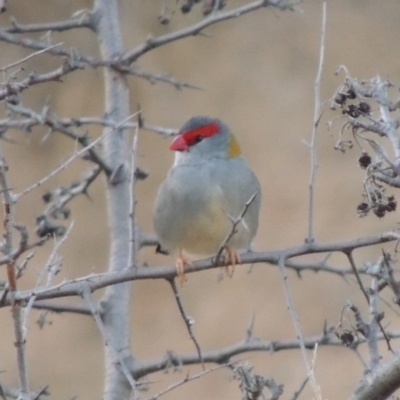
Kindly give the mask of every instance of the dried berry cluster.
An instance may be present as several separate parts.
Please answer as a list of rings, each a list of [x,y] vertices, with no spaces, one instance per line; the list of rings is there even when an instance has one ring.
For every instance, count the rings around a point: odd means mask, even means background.
[[[222,10],[226,5],[226,0],[182,0],[182,3],[180,7],[181,12],[184,14],[191,12],[193,8],[196,4],[201,3],[202,5],[202,14],[205,16],[209,15],[214,9]],[[163,25],[169,25],[171,16],[175,12],[168,12],[168,7],[164,6],[162,11],[157,20]],[[176,3],[179,3],[179,0],[177,0]]]
[[[80,182],[75,182],[69,187],[62,186],[52,191],[47,192],[43,194],[42,198],[44,202],[50,206],[44,214],[40,215],[36,218],[36,232],[39,237],[45,237],[49,235],[62,236],[65,234],[66,228],[55,221],[60,220],[65,220],[69,218],[70,214],[70,209],[65,206],[65,200],[70,198],[74,191],[80,186]]]
[[[373,161],[372,157],[366,152],[362,150],[362,154],[358,160],[359,166],[367,171],[367,176],[364,183],[363,202],[357,206],[357,212],[360,217],[366,216],[371,210],[379,218],[385,217],[386,213],[395,211],[397,207],[397,202],[394,196],[388,196],[385,192],[385,187],[381,184],[377,183],[380,179],[376,173],[381,172],[384,167],[380,149],[380,145],[373,140],[368,140],[369,145],[371,145],[376,153],[378,161]],[[368,87],[362,86],[355,86],[348,80],[335,95],[332,108],[335,109],[335,105],[339,105],[342,110],[342,115],[349,117],[344,126],[345,129],[351,128],[356,141],[361,148],[360,141],[367,138],[357,135],[360,128],[364,133],[369,131],[368,126],[374,126],[375,128],[370,130],[384,136],[376,127],[377,125],[371,124],[374,120],[371,114],[371,105],[365,101],[365,98],[373,100],[372,91]],[[341,137],[335,148],[343,151],[347,148],[352,148],[352,141],[344,141]],[[363,120],[353,121],[360,117],[368,117]]]
[[[377,192],[373,193],[369,193],[369,195],[365,195],[366,200],[358,205],[357,212],[360,217],[365,217],[371,209],[375,215],[380,218],[384,217],[387,212],[392,212],[396,210],[397,206],[397,202],[394,196],[387,196],[383,194],[383,189],[382,185],[377,185],[381,190]]]
[[[356,104],[347,104],[349,100],[356,100],[357,96],[353,89],[349,88],[344,92],[339,92],[335,97],[334,102],[339,105],[343,108],[342,114],[347,115],[353,118],[357,118],[361,115],[370,115],[371,110],[371,106],[367,102],[363,101]]]
[[[385,217],[386,212],[390,212],[395,211],[397,206],[397,202],[394,196],[386,196],[384,192],[385,192],[385,188],[380,184],[376,183],[373,178],[369,178],[365,186],[365,191],[364,195],[365,201],[358,205],[357,211],[360,217],[365,217],[371,209],[375,215],[380,218]],[[372,163],[372,158],[367,152],[363,152],[361,156],[358,161],[361,168],[366,170]]]
[[[184,1],[181,7],[181,11],[185,14],[191,11],[194,5],[198,3],[203,3],[202,11],[205,16],[211,13],[216,6],[218,0],[184,0]],[[219,10],[226,6],[226,0],[219,0],[218,7]]]

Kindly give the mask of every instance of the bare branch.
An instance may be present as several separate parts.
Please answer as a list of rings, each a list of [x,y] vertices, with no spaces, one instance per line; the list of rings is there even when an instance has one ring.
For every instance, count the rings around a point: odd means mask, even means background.
[[[74,124],[72,124],[71,120],[66,121],[57,119],[55,116],[50,116],[48,106],[44,106],[40,114],[30,109],[24,107],[20,104],[14,105],[8,104],[7,108],[13,113],[12,117],[5,120],[0,120],[0,128],[2,132],[0,135],[4,135],[5,131],[10,128],[21,129],[28,131],[35,126],[47,125],[52,131],[57,131],[76,141],[87,148],[87,153],[82,156],[97,164],[105,172],[107,176],[110,176],[112,172],[110,168],[103,159],[93,147],[90,147],[89,137],[85,134],[80,134],[69,127]],[[21,115],[28,118],[17,120],[14,115]],[[108,124],[117,130],[118,124]],[[123,128],[128,128],[135,125],[127,124]],[[83,125],[79,122],[75,122],[74,125],[78,126]]]
[[[20,301],[29,301],[31,296],[36,296],[36,300],[43,300],[68,296],[73,296],[80,295],[82,282],[86,282],[93,291],[115,284],[134,280],[155,279],[162,278],[168,280],[177,276],[176,266],[155,266],[151,268],[143,268],[129,269],[114,273],[113,272],[86,276],[81,278],[61,283],[52,287],[35,291],[28,290],[23,292],[18,292],[16,299]],[[398,240],[400,234],[393,232],[387,232],[374,236],[361,238],[342,242],[322,243],[315,242],[311,243],[304,243],[303,245],[279,251],[263,252],[253,252],[242,254],[240,264],[263,263],[268,263],[276,266],[283,256],[287,259],[308,254],[338,252],[346,253],[355,249]],[[217,268],[226,264],[222,263],[216,265],[213,258],[194,262],[194,268],[189,267],[185,267],[185,274]],[[0,303],[0,307],[10,306],[10,299],[8,295]]]
[[[22,316],[21,304],[15,300],[17,289],[17,281],[15,263],[12,259],[6,264],[6,269],[8,281],[8,293],[10,300],[11,310],[14,326],[15,345],[17,353],[18,376],[20,389],[19,400],[30,400],[30,395],[26,356],[25,345],[24,328]],[[4,239],[2,251],[6,257],[13,253],[13,240],[12,229],[15,224],[14,219],[14,213],[15,197],[12,192],[9,185],[7,176],[8,166],[2,154],[0,152],[0,186],[4,207],[4,219],[3,223],[4,231]]]
[[[85,12],[81,12],[81,17],[63,21],[52,22],[48,23],[30,24],[21,24],[14,18],[11,20],[13,27],[4,29],[4,31],[12,34],[19,33],[38,32],[55,31],[60,32],[73,29],[82,28],[86,28],[93,29],[93,21],[94,15],[89,10],[85,10]]]
[[[121,59],[122,62],[130,64],[137,60],[142,55],[156,48],[183,38],[199,34],[203,30],[207,27],[225,20],[236,18],[264,7],[275,7],[283,11],[287,9],[294,10],[294,2],[283,0],[259,0],[225,12],[219,12],[211,13],[209,16],[198,23],[187,28],[155,38],[148,39],[145,43],[126,53]]]
[[[35,50],[43,50],[47,49],[47,53],[57,56],[63,56],[68,58],[73,57],[73,59],[80,63],[84,63],[93,67],[104,66],[110,66],[110,62],[102,62],[98,61],[91,57],[81,55],[77,49],[69,49],[63,48],[59,46],[58,47],[49,49],[49,43],[46,41],[35,40],[30,38],[22,37],[17,34],[13,34],[0,29],[0,41]]]
[[[249,340],[244,340],[232,345],[212,350],[206,350],[202,352],[204,363],[226,364],[234,357],[243,353],[261,351],[272,354],[275,352],[300,348],[300,343],[298,339],[291,340],[271,341],[265,341],[253,338]],[[135,361],[133,366],[131,372],[136,379],[138,379],[149,374],[164,370],[172,363],[169,356],[146,361]],[[304,338],[304,345],[307,350],[313,351],[317,343],[320,346],[338,346],[343,347],[343,342],[333,334],[333,330],[330,329],[318,336],[308,337]],[[191,354],[174,354],[175,362],[179,362],[179,365],[188,365],[199,364],[200,362],[197,352]],[[388,332],[389,338],[395,338],[400,337],[400,332]],[[360,338],[356,346],[367,343],[365,338]],[[384,339],[383,335],[378,335],[380,341]]]
[[[49,204],[43,214],[52,216],[56,215],[60,213],[64,210],[66,205],[70,202],[76,197],[83,194],[88,196],[88,189],[90,186],[97,178],[100,174],[102,170],[99,166],[90,171],[78,181],[73,182],[69,187],[63,187],[63,191],[59,188],[58,188],[50,192],[45,193],[43,196],[44,201]]]
[[[39,74],[32,72],[29,77],[19,82],[13,83],[3,83],[4,88],[0,90],[0,101],[14,94],[17,94],[25,90],[34,85],[42,83],[51,81],[60,82],[62,77],[78,69],[83,68],[82,64],[66,60],[65,60],[61,67],[51,72]],[[50,46],[46,48],[41,51],[49,51]]]
[[[360,400],[383,399],[389,398],[400,386],[400,382],[399,378],[400,374],[400,356],[397,354],[385,363],[381,363],[379,367],[375,369],[372,373],[367,374],[361,382],[355,393],[351,396],[350,400]]]

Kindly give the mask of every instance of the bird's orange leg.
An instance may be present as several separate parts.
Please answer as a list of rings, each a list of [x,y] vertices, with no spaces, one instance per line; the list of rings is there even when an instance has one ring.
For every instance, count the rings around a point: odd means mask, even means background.
[[[234,250],[228,246],[224,246],[224,260],[227,264],[225,267],[225,271],[227,275],[231,278],[233,276],[234,272],[234,268],[236,264],[240,264],[241,263],[241,259],[238,253]]]
[[[177,275],[180,282],[181,286],[183,286],[183,284],[187,279],[185,273],[185,265],[188,265],[193,267],[193,265],[190,260],[189,260],[183,255],[182,250],[183,249],[179,249],[178,257],[176,261],[176,265]]]

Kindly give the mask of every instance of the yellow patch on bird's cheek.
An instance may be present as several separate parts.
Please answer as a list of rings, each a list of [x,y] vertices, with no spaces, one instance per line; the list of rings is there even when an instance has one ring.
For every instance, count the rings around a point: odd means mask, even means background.
[[[233,158],[237,157],[241,155],[241,150],[239,145],[236,139],[233,135],[230,135],[230,139],[228,153],[229,157]]]

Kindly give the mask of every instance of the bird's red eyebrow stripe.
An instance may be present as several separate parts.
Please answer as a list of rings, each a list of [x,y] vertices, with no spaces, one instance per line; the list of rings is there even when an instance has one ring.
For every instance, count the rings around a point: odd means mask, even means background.
[[[183,136],[185,140],[189,145],[195,142],[196,137],[200,136],[205,138],[208,137],[212,136],[217,133],[219,132],[219,128],[217,124],[214,122],[208,124],[192,130],[188,131],[183,134]]]

